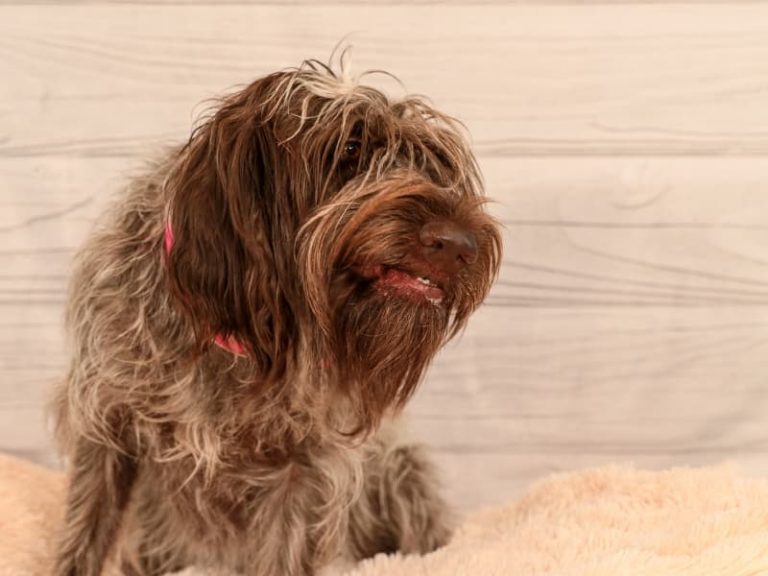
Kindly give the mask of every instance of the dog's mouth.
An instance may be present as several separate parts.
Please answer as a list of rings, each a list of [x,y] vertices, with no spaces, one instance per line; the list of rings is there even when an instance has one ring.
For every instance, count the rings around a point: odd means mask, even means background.
[[[423,271],[401,267],[380,265],[370,266],[357,270],[358,274],[364,279],[369,282],[375,290],[385,295],[405,298],[419,303],[426,302],[435,305],[441,305],[445,296],[445,286],[440,279]]]
[[[383,272],[374,282],[374,287],[383,292],[405,297],[423,299],[435,305],[442,303],[444,296],[444,291],[440,284],[428,277],[396,268],[385,268]]]

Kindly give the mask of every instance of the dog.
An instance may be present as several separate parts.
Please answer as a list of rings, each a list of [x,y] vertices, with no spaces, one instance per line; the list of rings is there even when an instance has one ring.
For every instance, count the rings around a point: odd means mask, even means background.
[[[127,575],[155,575],[193,565],[257,576],[310,576],[338,558],[357,560],[382,552],[425,553],[446,544],[451,534],[452,518],[424,449],[399,437],[397,419],[439,347],[458,333],[487,294],[497,274],[502,248],[498,224],[487,214],[481,176],[461,125],[420,97],[391,98],[316,60],[271,74],[220,100],[195,128],[185,145],[168,150],[131,181],[76,257],[67,316],[71,345],[71,366],[53,401],[57,437],[69,462],[69,488],[54,572],[56,576],[97,576],[112,561]]]

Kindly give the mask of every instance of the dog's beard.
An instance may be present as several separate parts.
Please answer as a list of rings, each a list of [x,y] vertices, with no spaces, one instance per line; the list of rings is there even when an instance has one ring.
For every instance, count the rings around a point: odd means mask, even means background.
[[[306,319],[315,327],[318,359],[328,366],[341,393],[354,405],[358,423],[364,429],[374,427],[382,415],[403,406],[417,386],[425,370],[440,347],[463,326],[468,317],[486,294],[496,266],[497,238],[484,218],[472,220],[465,213],[476,213],[477,203],[450,196],[424,180],[392,177],[369,188],[344,190],[307,223],[299,237],[299,258],[303,272],[303,290],[311,310]],[[418,231],[422,223],[435,218],[452,216],[471,222],[481,246],[481,256],[474,266],[443,282],[418,254]]]
[[[410,298],[378,289],[374,283],[359,280],[350,280],[343,294],[336,292],[336,307],[334,328],[331,337],[331,347],[340,383],[348,397],[357,397],[359,404],[358,409],[367,420],[388,407],[399,408],[409,399],[431,359],[447,338],[451,322],[450,303],[435,304],[427,302],[415,302]]]

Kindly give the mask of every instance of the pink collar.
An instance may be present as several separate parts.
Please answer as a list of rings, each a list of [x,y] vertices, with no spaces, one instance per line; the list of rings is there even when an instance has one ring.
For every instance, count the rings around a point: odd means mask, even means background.
[[[221,348],[239,356],[246,356],[246,351],[243,345],[233,336],[227,336],[223,334],[217,334],[214,339],[214,343]],[[174,235],[169,222],[165,225],[164,240],[164,247],[165,255],[169,256],[174,243]]]

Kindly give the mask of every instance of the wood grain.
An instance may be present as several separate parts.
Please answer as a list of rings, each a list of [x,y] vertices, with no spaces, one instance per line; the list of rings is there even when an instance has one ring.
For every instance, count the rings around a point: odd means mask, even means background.
[[[554,6],[615,5],[629,4],[637,5],[669,4],[670,0],[334,0],[330,2],[326,0],[218,0],[215,5],[246,6],[253,6],[317,5],[349,5],[400,6],[409,7],[422,5],[449,6],[511,6]],[[22,6],[58,4],[56,5],[108,4],[145,6],[155,5],[168,6],[182,6],[211,5],[211,0],[55,0],[0,0],[0,5]],[[765,0],[702,0],[674,0],[675,4],[707,5],[711,4],[732,5],[736,3],[743,4],[761,3]]]
[[[295,65],[307,57],[327,58],[336,44],[345,39],[353,45],[357,69],[385,68],[396,73],[409,91],[427,93],[442,107],[468,123],[480,153],[488,156],[567,155],[762,155],[768,151],[768,109],[765,105],[768,79],[768,4],[656,5],[638,4],[566,6],[323,6],[130,6],[116,5],[0,7],[0,75],[9,80],[0,85],[0,156],[58,155],[117,156],[140,153],[146,143],[160,143],[185,136],[201,101],[274,69]],[[394,93],[403,92],[398,84],[371,77]]]

